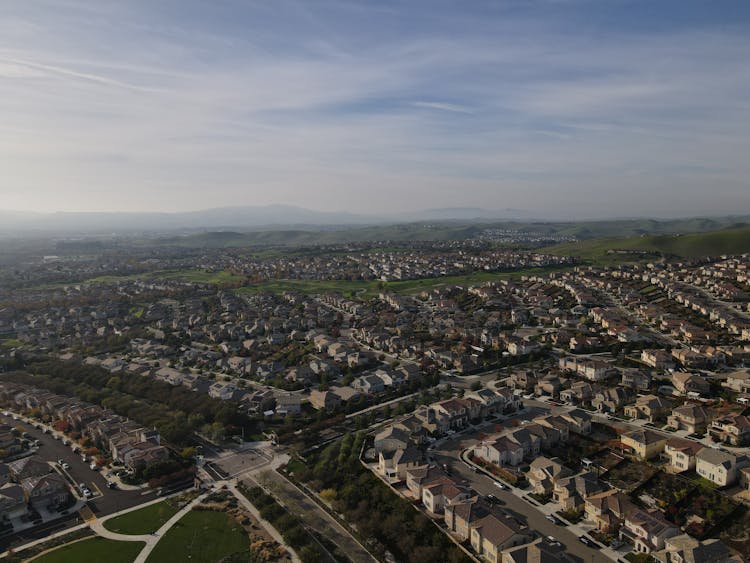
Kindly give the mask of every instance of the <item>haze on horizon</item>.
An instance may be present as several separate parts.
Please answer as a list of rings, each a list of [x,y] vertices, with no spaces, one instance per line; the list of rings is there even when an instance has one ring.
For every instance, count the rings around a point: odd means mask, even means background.
[[[688,216],[750,213],[750,2],[742,1],[643,0],[358,1],[348,0],[201,1],[9,0],[0,11],[0,208],[42,211],[185,211],[227,206],[286,204],[322,210],[377,214],[447,207],[516,208],[558,217]]]

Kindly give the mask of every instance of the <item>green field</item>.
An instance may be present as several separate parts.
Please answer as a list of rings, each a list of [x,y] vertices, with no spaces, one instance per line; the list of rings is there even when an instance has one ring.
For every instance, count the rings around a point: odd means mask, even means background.
[[[109,520],[104,523],[105,528],[113,532],[131,535],[138,535],[149,534],[156,531],[175,514],[177,513],[177,508],[172,505],[169,501],[163,501],[132,512],[130,512]]]
[[[144,542],[121,542],[95,537],[66,545],[32,560],[36,563],[99,563],[103,562],[112,563],[132,563],[144,546]]]
[[[171,528],[160,540],[148,558],[148,563],[169,563],[187,561],[213,562],[218,561],[232,554],[249,550],[249,539],[243,528],[232,518],[224,513],[220,512],[192,510]]]
[[[724,254],[739,254],[750,252],[750,226],[703,233],[682,235],[645,235],[627,238],[611,238],[587,240],[548,247],[547,251],[555,254],[578,256],[589,261],[607,263],[632,261],[649,257],[633,254],[608,254],[608,250],[630,250],[651,253],[651,258],[661,254],[689,258],[705,256],[716,256]]]
[[[525,275],[537,275],[569,269],[568,267],[558,268],[533,268],[518,271],[493,273],[481,272],[469,275],[419,279],[414,280],[383,282],[375,281],[357,281],[335,280],[326,281],[310,280],[270,280],[245,286],[237,290],[240,293],[252,293],[269,292],[280,293],[284,291],[298,291],[304,293],[318,293],[337,292],[350,297],[370,298],[376,296],[379,292],[388,291],[403,294],[417,294],[423,291],[428,291],[439,287],[457,285],[475,285],[490,281],[498,281],[504,279],[518,279]]]

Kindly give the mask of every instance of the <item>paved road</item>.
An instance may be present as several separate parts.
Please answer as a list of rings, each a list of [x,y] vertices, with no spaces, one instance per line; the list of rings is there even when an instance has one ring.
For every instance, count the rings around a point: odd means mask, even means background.
[[[484,496],[491,494],[498,498],[503,504],[502,508],[524,522],[533,530],[544,536],[553,536],[564,544],[567,552],[572,555],[578,557],[581,562],[604,563],[611,563],[610,559],[606,557],[598,550],[587,547],[579,541],[578,537],[563,527],[555,525],[546,519],[543,513],[530,504],[506,490],[501,490],[494,484],[494,480],[482,474],[473,472],[458,458],[459,452],[455,450],[448,452],[443,450],[433,454],[436,462],[450,464],[453,475],[466,480],[473,489]]]

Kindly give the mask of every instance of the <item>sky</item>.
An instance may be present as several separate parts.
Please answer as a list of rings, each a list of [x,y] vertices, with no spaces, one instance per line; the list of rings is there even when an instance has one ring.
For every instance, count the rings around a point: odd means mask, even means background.
[[[318,210],[381,213],[452,207],[519,210],[520,214],[552,218],[667,217],[750,213],[750,3],[746,0],[457,0],[155,0],[0,0],[0,209],[48,211],[184,211],[235,205],[291,204]]]

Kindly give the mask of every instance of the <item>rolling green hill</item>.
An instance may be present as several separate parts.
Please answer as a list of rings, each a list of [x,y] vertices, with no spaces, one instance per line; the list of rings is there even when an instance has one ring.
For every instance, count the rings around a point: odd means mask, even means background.
[[[682,235],[647,235],[625,238],[608,238],[587,240],[548,247],[546,251],[561,255],[571,255],[595,262],[613,262],[635,260],[663,255],[668,255],[689,258],[727,254],[740,254],[750,252],[750,227],[745,226],[740,228],[734,228],[702,233]],[[628,254],[623,251],[632,251],[634,254]]]

